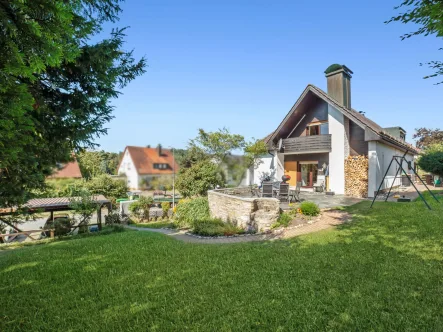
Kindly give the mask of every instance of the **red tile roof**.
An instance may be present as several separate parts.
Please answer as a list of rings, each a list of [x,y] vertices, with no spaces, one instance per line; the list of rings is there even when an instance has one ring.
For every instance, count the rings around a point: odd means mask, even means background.
[[[76,159],[74,161],[64,164],[63,165],[61,169],[59,169],[52,174],[49,178],[82,178],[82,176],[79,165]]]
[[[172,151],[168,149],[161,149],[161,154],[159,154],[158,148],[151,148],[131,146],[126,146],[125,153],[127,149],[130,155],[138,174],[153,174],[157,175],[164,174],[173,174],[174,170],[174,163],[175,165],[175,172],[179,171],[179,165],[175,161],[173,157]],[[153,164],[167,164],[170,166],[165,169],[155,169]]]

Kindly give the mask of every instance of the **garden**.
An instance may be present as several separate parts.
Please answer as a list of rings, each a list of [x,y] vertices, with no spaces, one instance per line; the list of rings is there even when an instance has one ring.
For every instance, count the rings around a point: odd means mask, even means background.
[[[373,209],[369,209],[370,202],[366,201],[344,209],[352,215],[352,221],[338,227],[288,240],[218,245],[207,245],[181,242],[160,234],[148,232],[125,231],[102,236],[93,236],[12,250],[0,251],[1,309],[0,330],[11,331],[34,330],[56,330],[121,331],[129,328],[133,331],[159,330],[438,330],[443,324],[441,312],[443,301],[441,282],[443,275],[443,229],[441,225],[442,204],[431,202],[433,211],[426,210],[420,201],[402,204],[377,202]]]

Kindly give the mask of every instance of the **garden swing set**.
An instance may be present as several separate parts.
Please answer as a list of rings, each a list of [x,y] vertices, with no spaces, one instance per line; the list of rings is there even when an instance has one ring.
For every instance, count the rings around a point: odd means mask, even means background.
[[[440,203],[436,196],[434,194],[428,187],[412,166],[410,161],[406,160],[405,156],[407,155],[408,151],[407,149],[403,156],[393,156],[391,161],[385,174],[384,175],[382,180],[379,186],[375,196],[371,204],[370,208],[372,208],[376,199],[380,192],[383,184],[388,174],[391,167],[394,163],[395,160],[399,167],[396,173],[391,185],[388,193],[385,199],[385,203],[389,197],[397,177],[401,171],[405,174],[407,178],[414,188],[429,210],[432,210],[431,206],[428,203],[422,194],[415,185],[411,178],[407,173],[402,166],[404,161],[408,165],[408,169],[413,171],[415,175],[421,182],[426,188],[435,200]]]

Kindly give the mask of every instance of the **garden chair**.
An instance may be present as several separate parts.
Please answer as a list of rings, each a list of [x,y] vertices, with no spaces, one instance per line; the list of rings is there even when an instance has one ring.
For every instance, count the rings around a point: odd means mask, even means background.
[[[278,196],[279,200],[282,201],[289,202],[289,184],[287,183],[280,183],[279,187],[279,191]]]
[[[263,182],[262,189],[262,197],[273,197],[273,183],[271,182]]]
[[[325,190],[325,184],[323,180],[320,181],[316,181],[318,182],[313,185],[313,187],[315,192],[324,192]]]
[[[302,201],[300,199],[301,184],[302,184],[301,182],[297,182],[295,190],[291,192],[291,201],[298,202]]]

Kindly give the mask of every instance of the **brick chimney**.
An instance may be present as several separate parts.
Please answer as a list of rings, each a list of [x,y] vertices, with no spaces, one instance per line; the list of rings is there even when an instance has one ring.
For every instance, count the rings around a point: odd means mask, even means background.
[[[347,67],[345,65],[333,64],[327,68],[325,72],[327,80],[327,91],[328,95],[337,101],[345,107],[351,109],[351,80],[353,72]]]

